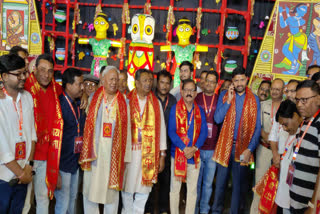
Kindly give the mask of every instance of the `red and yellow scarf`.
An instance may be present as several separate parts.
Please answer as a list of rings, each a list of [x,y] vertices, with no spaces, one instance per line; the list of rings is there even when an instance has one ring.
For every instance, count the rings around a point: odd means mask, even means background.
[[[113,108],[116,108],[116,118],[114,132],[114,136],[112,140],[112,149],[110,170],[109,183],[109,188],[114,189],[118,191],[122,190],[123,184],[123,177],[125,166],[124,162],[124,158],[126,150],[127,136],[127,123],[128,119],[127,112],[127,107],[125,99],[123,95],[118,91],[116,97],[116,101]],[[89,108],[88,116],[85,123],[83,148],[79,158],[79,162],[83,170],[91,170],[91,162],[97,159],[97,155],[95,145],[95,140],[96,122],[98,111],[104,96],[103,87],[100,87],[94,95]]]
[[[188,134],[188,114],[186,106],[183,99],[181,98],[178,102],[176,106],[176,128],[178,136],[180,137],[187,147],[189,142],[187,134]],[[175,166],[174,170],[175,176],[178,180],[185,182],[186,178],[187,170],[187,160],[185,156],[184,157],[184,152],[182,151],[177,147],[176,146],[175,155]],[[194,103],[194,130],[193,134],[192,145],[194,146],[200,134],[201,128],[201,115],[200,110],[195,101]],[[200,161],[200,154],[199,150],[197,151],[196,151],[194,155],[194,160],[197,168],[197,165]]]
[[[48,99],[40,96],[40,92],[41,88],[33,73],[31,73],[25,84],[25,89],[30,92],[33,98],[34,106],[35,126],[38,138],[38,143],[41,144],[41,142],[49,142],[48,156],[47,161],[46,178],[46,182],[48,190],[48,195],[50,199],[53,199],[54,191],[56,187],[58,178],[60,158],[61,147],[63,130],[63,121],[59,98],[59,94],[57,91],[58,84],[53,79],[49,86],[49,87],[53,87],[54,99],[55,105],[45,107],[48,109],[43,109],[39,108],[39,103],[43,99]],[[44,120],[50,120],[47,118],[42,118],[39,112],[44,110],[50,112],[52,122],[49,127],[42,126]],[[45,136],[49,136],[49,139],[42,139],[47,137]],[[52,128],[52,132],[50,129],[47,128]]]
[[[128,95],[130,110],[131,118],[132,150],[141,150],[142,154],[142,184],[148,186],[152,186],[152,183],[156,183],[158,174],[159,167],[160,145],[160,129],[161,125],[160,120],[160,109],[159,102],[155,95],[151,91],[149,94],[146,99],[147,99],[142,117],[142,119],[140,115],[140,110],[138,98],[136,89],[133,89]],[[141,130],[141,143],[138,142],[138,133],[139,127]]]
[[[240,121],[236,143],[235,154],[235,161],[240,162],[240,156],[247,148],[253,136],[256,124],[257,110],[257,105],[256,100],[253,94],[250,89],[246,88],[244,104]],[[235,94],[231,102],[231,105],[224,119],[223,125],[220,133],[215,152],[214,153],[213,160],[225,167],[228,167],[228,165],[232,149],[234,133],[234,129],[236,120],[236,109]],[[228,96],[227,92],[223,98],[223,103],[227,102]],[[251,156],[249,163],[253,163],[253,156]]]

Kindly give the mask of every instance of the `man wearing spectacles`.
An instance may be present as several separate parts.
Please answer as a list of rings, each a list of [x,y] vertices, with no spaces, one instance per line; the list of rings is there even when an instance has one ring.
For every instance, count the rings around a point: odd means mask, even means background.
[[[5,99],[0,99],[0,140],[1,138],[0,147],[0,213],[22,213],[27,191],[27,186],[32,180],[32,163],[35,143],[37,139],[34,123],[33,104],[32,96],[28,92],[24,90],[24,86],[26,79],[25,63],[23,59],[12,54],[0,56],[0,70],[1,76],[4,82],[4,88],[2,89],[5,95]],[[18,179],[18,184],[13,186],[8,182],[13,179]]]
[[[84,76],[83,74],[84,82],[84,92],[88,95],[86,96],[90,96],[93,93],[98,89],[99,82],[99,78],[93,75],[89,74],[85,74]]]
[[[204,109],[206,114],[206,120],[208,128],[208,136],[204,144],[200,149],[201,166],[198,180],[197,195],[196,213],[209,213],[210,209],[209,201],[211,197],[212,191],[212,186],[215,173],[216,169],[216,163],[212,159],[214,152],[215,147],[218,139],[219,130],[218,126],[214,121],[213,117],[216,109],[218,98],[218,94],[215,94],[215,90],[220,77],[216,71],[207,71],[205,79],[204,92],[199,93],[195,99],[196,103]]]
[[[258,183],[263,176],[271,165],[272,153],[268,139],[269,134],[272,126],[274,122],[274,118],[279,107],[283,99],[283,95],[285,83],[282,79],[274,79],[271,85],[271,99],[261,102],[261,120],[262,124],[261,129],[261,136],[260,143],[256,150],[256,156],[255,179],[255,183]],[[256,192],[251,205],[251,214],[257,213],[259,212],[258,208],[260,197]]]
[[[318,191],[319,193],[320,177],[320,113],[319,115],[320,107],[320,90],[319,85],[314,81],[310,80],[306,80],[298,84],[296,95],[296,104],[300,115],[304,118],[304,122],[302,124],[296,137],[301,144],[297,144],[296,151],[296,158],[293,164],[295,168],[293,175],[293,180],[290,189],[290,209],[291,213],[313,213],[317,202],[316,197]]]
[[[197,94],[196,89],[196,85],[193,80],[187,79],[182,82],[182,91],[181,89],[182,98],[172,108],[170,112],[168,131],[169,136],[172,142],[171,149],[171,174],[170,197],[170,210],[171,214],[179,214],[180,191],[182,182],[186,182],[187,186],[187,197],[185,213],[195,214],[195,210],[197,195],[197,183],[201,165],[199,148],[203,145],[208,135],[208,131],[205,113],[201,107],[194,101]]]

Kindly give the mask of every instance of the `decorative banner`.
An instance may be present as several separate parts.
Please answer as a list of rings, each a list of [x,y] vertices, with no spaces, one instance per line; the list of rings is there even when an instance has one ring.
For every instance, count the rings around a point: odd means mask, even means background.
[[[34,0],[16,0],[14,1],[0,0],[0,6],[2,10],[2,16],[0,17],[1,29],[2,34],[0,36],[1,40],[0,49],[0,55],[4,54],[8,51],[14,46],[20,46],[28,50],[30,55],[37,55],[41,54],[42,46],[40,28],[35,5]]]
[[[313,65],[320,65],[320,48],[319,44],[320,28],[320,0],[310,1],[296,0],[292,1],[280,0],[275,3],[265,34],[253,71],[250,82],[251,85],[252,79],[256,73],[269,74],[273,74],[274,78],[280,78],[287,82],[291,79],[304,80],[307,67]]]

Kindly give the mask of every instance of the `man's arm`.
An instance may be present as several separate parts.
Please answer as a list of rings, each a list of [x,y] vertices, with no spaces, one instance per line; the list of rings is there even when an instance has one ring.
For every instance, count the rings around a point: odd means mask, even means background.
[[[208,129],[207,125],[206,118],[205,114],[202,108],[199,105],[201,116],[201,129],[197,142],[196,141],[195,146],[199,149],[201,148],[207,138],[208,134]]]
[[[217,124],[221,124],[223,122],[227,112],[229,110],[230,104],[226,103],[228,102],[223,103],[223,99],[224,95],[229,91],[225,91],[221,92],[220,96],[219,96],[217,105],[216,110],[214,115],[214,119]]]
[[[168,134],[170,138],[172,143],[181,150],[183,151],[186,146],[178,135],[177,136],[176,129],[176,105],[175,105],[171,108],[170,115],[168,123]]]
[[[315,209],[317,209],[317,203],[316,205],[317,201],[317,195],[320,190],[320,171],[319,169],[318,173],[315,187],[312,197],[310,201],[311,204],[313,204],[314,208],[309,207],[305,212],[304,214],[313,214],[315,213]],[[320,165],[320,161],[319,159],[319,163]]]
[[[256,125],[254,133],[250,143],[248,147],[248,148],[251,152],[251,153],[255,150],[259,143],[259,141],[261,130],[261,116],[260,111],[261,113],[261,108],[259,100],[256,99],[258,99],[255,95],[257,106],[257,114]]]

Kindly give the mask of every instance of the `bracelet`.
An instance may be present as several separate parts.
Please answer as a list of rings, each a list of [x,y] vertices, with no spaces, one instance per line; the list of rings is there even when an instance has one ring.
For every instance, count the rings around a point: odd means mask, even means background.
[[[166,157],[166,152],[162,152],[161,151],[160,156],[165,157]]]
[[[197,152],[198,150],[199,149],[195,146],[192,146],[196,149]]]
[[[310,201],[309,200],[308,205],[310,208],[314,209],[314,204]]]

